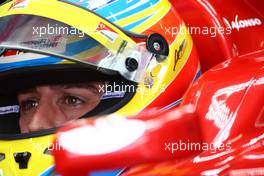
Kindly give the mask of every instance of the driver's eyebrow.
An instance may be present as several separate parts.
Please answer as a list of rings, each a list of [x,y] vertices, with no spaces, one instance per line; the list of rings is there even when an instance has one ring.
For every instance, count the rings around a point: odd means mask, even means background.
[[[37,93],[37,91],[36,87],[32,87],[34,88],[31,88],[19,91],[18,94],[26,94],[33,93]]]
[[[89,83],[70,83],[68,84],[62,84],[54,85],[50,85],[51,89],[54,88],[59,87],[65,89],[82,88],[91,90],[95,93],[98,93],[98,88],[95,84]],[[19,91],[18,94],[22,94],[37,93],[37,87],[32,87],[34,88],[31,88]],[[42,85],[39,87],[44,86],[48,86],[46,85]]]
[[[96,88],[96,86],[95,86],[91,83],[71,83],[73,84],[69,84],[57,85],[63,87],[64,89],[77,88],[88,88],[95,87]]]

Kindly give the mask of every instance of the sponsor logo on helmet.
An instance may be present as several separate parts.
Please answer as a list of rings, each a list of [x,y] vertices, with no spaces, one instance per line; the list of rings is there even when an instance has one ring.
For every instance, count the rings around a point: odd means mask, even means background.
[[[0,107],[0,115],[14,113],[18,113],[19,111],[19,106],[17,105],[12,105],[14,106],[10,106]]]
[[[17,0],[13,1],[13,2],[10,8],[8,9],[10,10],[19,9],[27,7],[28,4],[30,0]]]
[[[113,29],[101,22],[100,22],[96,29],[96,32],[98,32],[112,42],[114,42],[116,39],[118,35],[115,33]]]
[[[239,31],[240,29],[252,27],[258,26],[262,25],[262,23],[261,19],[257,18],[251,18],[240,20],[238,19],[238,15],[236,15],[234,20],[230,22],[225,18],[223,18],[223,19],[225,23],[229,28],[238,30]]]
[[[187,44],[185,40],[183,40],[183,41],[179,47],[179,49],[177,50],[175,50],[175,59],[173,71],[177,70],[176,69],[176,66],[179,60],[182,58],[187,46]]]

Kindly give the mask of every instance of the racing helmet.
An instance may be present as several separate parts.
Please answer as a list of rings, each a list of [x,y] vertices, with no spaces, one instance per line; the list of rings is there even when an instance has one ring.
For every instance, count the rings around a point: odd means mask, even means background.
[[[117,114],[121,116],[129,116],[138,114],[149,108],[158,108],[162,111],[169,109],[179,104],[184,93],[187,89],[200,75],[200,68],[197,54],[191,38],[184,23],[167,0],[148,0],[144,1],[136,0],[129,1],[119,0],[106,0],[102,1],[86,0],[17,0],[6,2],[0,6],[0,121],[0,173],[6,175],[48,175],[54,173],[54,166],[51,150],[59,146],[53,146],[53,133],[56,128],[21,134],[19,125],[20,109],[17,98],[18,92],[39,85],[86,82],[100,80],[112,89],[106,89],[99,104],[92,110],[84,114],[81,118],[87,118],[107,114]]]

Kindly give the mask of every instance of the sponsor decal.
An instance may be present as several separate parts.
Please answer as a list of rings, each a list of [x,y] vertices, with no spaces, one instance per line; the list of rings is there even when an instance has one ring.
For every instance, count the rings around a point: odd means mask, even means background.
[[[13,2],[10,8],[8,9],[10,10],[19,9],[27,7],[27,5],[28,5],[30,0],[17,0],[13,1]]]
[[[119,91],[115,92],[106,92],[101,98],[101,100],[109,99],[114,98],[123,98],[125,96],[125,92]]]
[[[13,113],[18,113],[19,111],[19,106],[17,105],[12,105],[14,106],[10,106],[0,107],[0,115],[8,114]]]
[[[100,23],[97,27],[96,30],[96,32],[98,32],[109,40],[113,43],[116,39],[118,36],[117,32],[116,34],[115,31],[113,29],[101,22]]]
[[[179,49],[177,50],[175,50],[175,59],[173,71],[177,70],[176,69],[176,66],[179,60],[182,58],[187,46],[187,44],[185,40],[183,40],[183,41],[179,47]]]
[[[259,26],[263,25],[262,24],[262,23],[261,19],[257,18],[253,18],[241,19],[241,21],[238,17],[238,15],[236,15],[234,20],[230,22],[225,18],[223,18],[224,21],[226,25],[230,28],[234,30],[235,29],[239,31],[241,29],[252,27]]]
[[[65,44],[65,37],[61,35],[55,35],[49,36],[47,33],[47,35],[40,37],[38,36],[34,39],[26,41],[21,42],[22,45],[30,48],[42,50],[45,49],[49,49],[47,50],[52,51],[56,53],[61,53],[65,52],[66,45]]]

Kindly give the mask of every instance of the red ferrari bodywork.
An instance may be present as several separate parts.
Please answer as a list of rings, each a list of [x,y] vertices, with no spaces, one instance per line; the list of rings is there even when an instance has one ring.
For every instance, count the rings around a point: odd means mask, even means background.
[[[264,3],[260,0],[194,0],[169,0],[190,29],[191,35],[197,48],[203,72],[211,68],[217,64],[234,57],[256,52],[256,51],[263,50],[264,46],[263,39],[264,41],[264,30],[263,26],[264,18]],[[213,33],[215,27],[218,28],[215,35],[208,35],[208,33],[202,31],[198,32],[197,29],[202,29],[206,28],[211,28]],[[226,28],[231,27],[231,32]]]
[[[197,1],[187,0],[170,0],[188,26],[206,27],[230,27],[230,34],[223,34],[216,33],[216,37],[200,34],[191,34],[198,51],[204,73],[200,79],[192,85],[186,93],[180,107],[164,112],[151,110],[136,117],[129,118],[123,122],[129,126],[135,123],[141,133],[132,140],[125,144],[113,138],[112,143],[118,143],[119,149],[94,154],[88,146],[77,152],[75,146],[85,144],[94,144],[92,140],[87,143],[76,140],[69,142],[64,142],[66,135],[76,136],[83,128],[82,135],[86,128],[97,128],[98,121],[108,124],[109,119],[95,119],[76,123],[62,129],[57,135],[56,143],[65,149],[54,151],[57,171],[65,175],[84,175],[89,172],[125,168],[119,175],[130,176],[142,175],[147,176],[160,175],[164,176],[177,175],[264,175],[264,40],[263,15],[264,9],[264,3],[260,0],[223,0],[219,1],[213,0],[201,0]],[[132,132],[129,131],[121,131],[123,137]]]
[[[186,155],[186,160],[180,161],[173,161],[157,164],[152,164],[139,168],[132,168],[123,175],[201,175],[264,175],[264,56],[264,52],[261,53],[247,56],[226,61],[205,73],[199,81],[193,85],[186,95],[181,106],[191,105],[195,105],[195,111],[200,119],[199,124],[201,131],[202,143],[209,144],[215,144],[216,148],[207,148],[197,156],[189,158]]]

